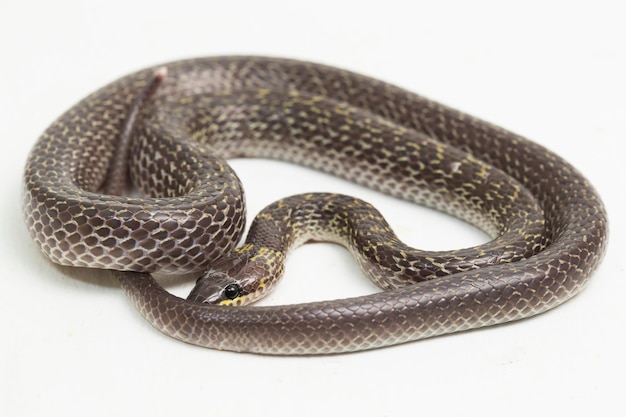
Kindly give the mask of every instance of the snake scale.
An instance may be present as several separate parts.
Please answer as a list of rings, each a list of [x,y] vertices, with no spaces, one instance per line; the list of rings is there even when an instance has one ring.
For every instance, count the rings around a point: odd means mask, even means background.
[[[603,204],[591,185],[575,168],[545,148],[513,133],[381,81],[319,64],[264,57],[213,57],[166,63],[167,75],[156,66],[122,78],[94,92],[65,113],[44,132],[29,155],[24,176],[24,216],[33,239],[53,262],[81,267],[111,269],[144,317],[163,333],[189,343],[219,349],[274,354],[316,354],[345,352],[375,348],[529,317],[559,305],[579,292],[599,263],[606,247],[607,219]],[[245,244],[238,247],[246,223],[242,185],[224,160],[237,157],[277,158],[330,173],[397,197],[444,211],[484,230],[493,240],[477,247],[444,252],[421,251],[404,245],[372,206],[356,198],[332,194],[307,194],[288,197],[265,208],[253,222]],[[362,270],[384,290],[362,297],[282,306],[225,306],[216,304],[243,304],[268,291],[282,274],[286,252],[309,240],[326,240],[343,244],[353,253]],[[151,273],[175,274],[205,271],[187,301],[168,293],[153,278]],[[127,176],[145,197],[121,194]]]

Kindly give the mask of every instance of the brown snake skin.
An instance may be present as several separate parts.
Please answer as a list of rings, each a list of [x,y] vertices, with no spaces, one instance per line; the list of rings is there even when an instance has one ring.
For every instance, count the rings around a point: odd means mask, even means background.
[[[125,77],[95,92],[66,112],[44,132],[29,156],[25,172],[24,214],[32,237],[52,261],[64,265],[114,269],[124,289],[150,324],[172,337],[205,347],[272,354],[324,354],[369,349],[529,317],[557,306],[579,292],[601,260],[606,245],[607,219],[602,202],[585,178],[560,157],[522,137],[386,83],[338,69],[310,63],[270,58],[230,57],[187,60],[167,64],[167,80],[152,91],[156,66]],[[224,159],[243,156],[277,158],[319,169],[398,197],[450,213],[484,229],[494,240],[479,247],[441,253],[421,251],[403,246],[373,208],[360,200],[344,196],[317,194],[293,196],[274,204],[255,219],[248,240],[253,255],[286,251],[310,239],[338,241],[350,248],[364,271],[385,291],[363,297],[295,305],[258,307],[225,307],[184,300],[167,293],[148,273],[180,273],[205,270],[230,257],[246,226],[241,184]],[[127,157],[131,180],[148,198],[114,196],[116,176],[124,178]],[[271,260],[270,275],[282,275],[282,264]],[[120,141],[130,138],[129,149]]]

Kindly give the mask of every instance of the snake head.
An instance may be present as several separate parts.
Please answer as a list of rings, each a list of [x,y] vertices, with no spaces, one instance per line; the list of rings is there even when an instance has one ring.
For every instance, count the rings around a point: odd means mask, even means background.
[[[218,261],[203,275],[197,281],[195,286],[190,293],[187,300],[208,304],[221,305],[244,305],[255,301],[261,297],[263,292],[260,285],[264,278],[259,275],[259,271],[254,262],[250,262],[249,257],[243,254],[235,254],[224,256]]]

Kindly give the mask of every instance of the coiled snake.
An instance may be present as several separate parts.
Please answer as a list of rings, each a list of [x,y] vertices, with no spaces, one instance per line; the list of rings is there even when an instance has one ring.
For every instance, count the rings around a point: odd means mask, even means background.
[[[213,348],[274,354],[317,354],[369,349],[528,317],[555,307],[579,292],[601,259],[606,245],[607,221],[603,205],[591,185],[569,164],[539,145],[507,131],[391,85],[343,70],[310,63],[269,58],[236,57],[195,59],[167,64],[167,77],[155,67],[143,70],[107,85],[67,111],[45,131],[30,154],[25,171],[24,214],[32,237],[51,260],[62,265],[115,269],[122,286],[148,321],[161,331],[183,341]],[[246,224],[241,184],[224,159],[243,156],[277,158],[323,170],[389,194],[450,213],[480,227],[494,239],[478,247],[440,253],[415,250],[401,243],[372,207],[358,199],[332,194],[306,194],[283,199],[257,215],[245,245],[235,249]],[[384,291],[363,297],[295,305],[226,307],[212,304],[245,303],[273,286],[282,273],[286,251],[308,240],[330,240],[344,244],[353,252],[361,267]],[[168,294],[149,273],[180,273],[207,270],[187,301]],[[128,167],[132,183],[148,197],[117,196]]]

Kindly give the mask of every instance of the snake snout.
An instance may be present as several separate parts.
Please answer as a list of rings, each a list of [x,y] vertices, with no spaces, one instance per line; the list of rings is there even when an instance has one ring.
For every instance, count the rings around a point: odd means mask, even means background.
[[[186,300],[208,304],[217,304],[222,301],[221,296],[225,281],[229,279],[227,275],[223,273],[214,274],[210,271],[199,278],[194,287],[188,296]]]

